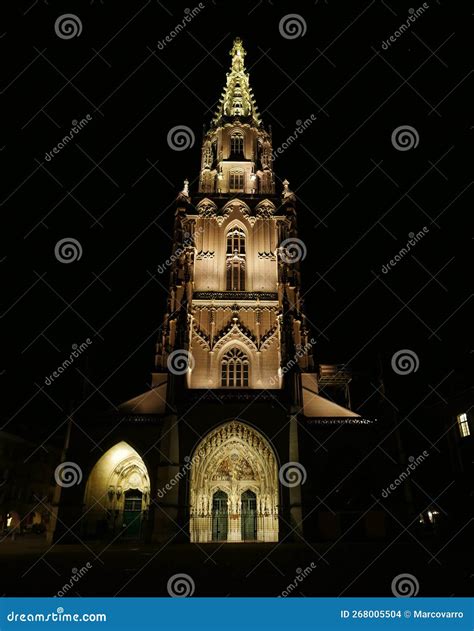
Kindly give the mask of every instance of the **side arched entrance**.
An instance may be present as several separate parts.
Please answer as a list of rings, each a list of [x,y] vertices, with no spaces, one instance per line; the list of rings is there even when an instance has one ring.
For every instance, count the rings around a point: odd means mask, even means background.
[[[147,469],[143,460],[137,452],[127,443],[123,441],[117,444],[104,453],[94,466],[89,476],[86,487],[84,501],[85,506],[84,521],[87,536],[106,538],[120,536],[124,538],[135,539],[140,538],[144,518],[148,509],[150,500],[150,481]]]

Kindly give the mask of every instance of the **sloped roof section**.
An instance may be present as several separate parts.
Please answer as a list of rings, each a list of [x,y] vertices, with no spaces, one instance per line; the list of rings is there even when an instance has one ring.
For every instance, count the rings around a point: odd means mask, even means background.
[[[302,374],[303,398],[303,413],[305,417],[310,418],[360,418],[360,415],[323,397],[318,394],[318,389],[316,375],[308,374]]]
[[[144,414],[166,414],[167,374],[162,374],[153,388],[119,405],[119,409],[122,413],[139,415]]]

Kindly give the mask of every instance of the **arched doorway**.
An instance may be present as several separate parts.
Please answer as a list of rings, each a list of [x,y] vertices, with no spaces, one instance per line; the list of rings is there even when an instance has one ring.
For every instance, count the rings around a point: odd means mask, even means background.
[[[242,541],[257,541],[257,503],[256,494],[249,490],[248,490],[241,494],[241,535]]]
[[[220,490],[213,493],[212,518],[212,541],[226,541],[228,533],[228,494]]]
[[[276,458],[270,443],[255,429],[238,421],[231,421],[210,432],[198,445],[191,460],[190,491],[190,536],[192,542],[207,542],[215,540],[215,513],[219,503],[219,510],[224,510],[224,495],[227,509],[226,520],[226,536],[217,540],[233,542],[247,540],[274,542],[278,540],[278,471]],[[242,508],[246,511],[243,520]]]
[[[86,535],[100,538],[121,536],[125,538],[138,539],[141,534],[143,523],[150,500],[150,480],[145,464],[137,452],[127,443],[122,441],[114,446],[104,453],[94,466],[90,474],[87,482],[84,501],[85,505],[84,527]]]

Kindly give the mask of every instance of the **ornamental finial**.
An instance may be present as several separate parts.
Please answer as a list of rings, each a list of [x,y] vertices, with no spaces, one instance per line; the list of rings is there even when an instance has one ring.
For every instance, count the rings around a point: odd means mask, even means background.
[[[283,189],[282,196],[284,200],[295,200],[295,195],[289,188],[289,182],[286,178],[282,183],[283,183]]]
[[[246,53],[245,49],[243,47],[242,41],[238,36],[234,40],[232,50],[231,48],[230,54],[232,57],[232,70],[239,71],[243,69],[244,64],[244,60]]]
[[[178,200],[181,200],[186,202],[190,202],[189,187],[189,183],[188,179],[185,179],[183,184],[183,188],[178,195]]]

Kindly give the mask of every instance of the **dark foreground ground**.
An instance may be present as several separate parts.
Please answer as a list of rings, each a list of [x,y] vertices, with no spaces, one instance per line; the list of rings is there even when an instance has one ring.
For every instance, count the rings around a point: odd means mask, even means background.
[[[415,542],[396,543],[392,545],[368,543],[339,543],[331,549],[331,544],[207,544],[203,545],[181,544],[155,546],[124,543],[108,547],[103,543],[60,545],[48,549],[40,538],[22,536],[15,541],[5,540],[0,543],[0,595],[17,596],[53,596],[62,591],[67,596],[166,596],[168,580],[175,574],[187,574],[194,585],[194,596],[276,596],[289,594],[295,596],[391,596],[393,577],[403,574],[411,574],[419,585],[418,596],[472,596],[474,591],[473,539],[457,546],[452,543],[439,553],[442,544],[432,541],[422,545]],[[66,584],[72,585],[64,591]]]

